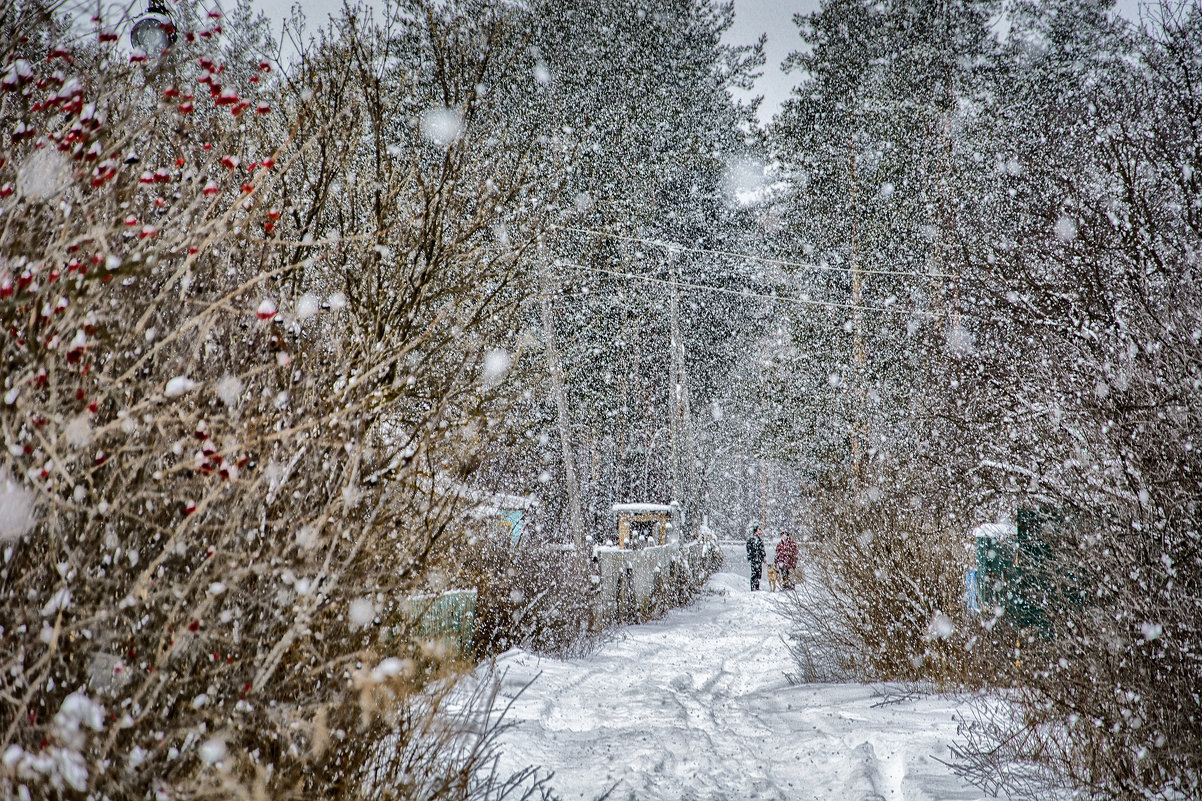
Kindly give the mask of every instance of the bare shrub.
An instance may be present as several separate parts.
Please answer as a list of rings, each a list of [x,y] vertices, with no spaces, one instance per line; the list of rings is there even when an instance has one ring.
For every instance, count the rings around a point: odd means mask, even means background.
[[[1014,632],[1023,647],[1007,717],[987,708],[966,723],[965,770],[998,787],[1039,780],[1098,799],[1196,798],[1202,790],[1202,616],[1202,535],[1199,530],[1202,345],[1202,292],[1195,259],[1202,236],[1196,166],[1182,166],[1198,148],[1202,109],[1196,101],[1202,38],[1202,10],[1195,3],[1148,3],[1140,26],[1126,27],[1084,6],[1068,5],[1062,15],[1031,6],[1016,18],[1014,40],[1020,53],[1027,42],[1056,43],[1034,59],[1018,59],[1002,102],[987,118],[1025,170],[975,218],[988,222],[990,237],[1015,243],[1003,256],[978,255],[976,294],[1005,315],[990,335],[1015,366],[1002,374],[1012,391],[990,393],[1011,422],[1009,435],[993,446],[993,480],[1019,503],[1042,506],[1052,522],[1039,530],[1047,555],[1044,625]],[[1107,67],[1082,73],[1074,69],[1082,46],[1094,50]]]
[[[439,491],[438,476],[471,473],[495,392],[479,378],[485,353],[508,344],[513,320],[495,312],[524,291],[514,278],[538,218],[523,206],[526,150],[507,148],[505,122],[475,90],[482,80],[504,81],[505,11],[464,14],[453,4],[410,3],[384,10],[381,26],[349,12],[325,32],[288,79],[246,39],[221,48],[219,19],[183,5],[175,12],[181,40],[166,54],[135,58],[109,39],[122,21],[103,19],[84,34],[51,25],[48,8],[18,2],[0,13],[1,127],[7,131],[0,166],[0,320],[3,324],[0,482],[4,560],[0,573],[1,794],[10,797],[284,796],[357,797],[377,753],[347,745],[392,736],[410,766],[428,766],[424,798],[497,797],[487,771],[488,730],[473,739],[442,738],[448,684],[461,666],[452,655],[411,635],[406,595],[444,586],[431,561],[460,536],[461,503]],[[431,137],[413,110],[434,108],[456,114],[455,136]],[[451,758],[439,746],[461,743]]]
[[[976,684],[993,677],[996,667],[987,636],[965,607],[965,574],[970,558],[965,547],[965,535],[955,528],[956,517],[949,517],[933,492],[923,510],[912,509],[910,493],[901,498],[890,487],[914,488],[911,476],[877,475],[871,491],[851,492],[847,486],[827,486],[815,506],[813,536],[805,551],[806,578],[782,601],[793,626],[788,639],[802,678],[807,681],[849,679],[883,681],[929,681],[948,688]]]
[[[494,655],[515,647],[523,647],[542,653],[561,655],[579,655],[592,638],[589,626],[594,588],[585,564],[573,553],[553,544],[531,538],[516,549],[492,536],[485,535],[464,550],[461,563],[463,580],[478,589],[476,647],[480,656]]]
[[[703,540],[701,544],[702,552],[696,565],[689,562],[686,554],[682,553],[670,561],[666,571],[661,569],[655,576],[655,588],[651,595],[653,606],[650,617],[656,618],[661,617],[673,609],[688,605],[696,599],[704,585],[720,564],[721,552],[717,547],[707,547],[707,542]]]
[[[692,567],[682,555],[654,574],[650,595],[641,604],[634,603],[632,586],[624,586],[627,600],[616,620],[594,620],[599,586],[595,566],[571,549],[531,537],[515,549],[490,532],[479,534],[464,547],[458,547],[448,553],[448,572],[457,570],[457,585],[477,588],[475,647],[479,656],[492,656],[516,646],[555,656],[579,656],[588,651],[605,636],[604,625],[620,622],[639,622],[662,617],[672,609],[687,605],[695,598],[715,567],[713,556]]]
[[[510,726],[501,722],[506,710],[497,708],[499,683],[490,676],[470,689],[456,679],[426,685],[416,703],[395,703],[395,696],[388,696],[388,724],[377,731],[379,739],[357,737],[341,747],[360,755],[351,761],[368,765],[362,784],[344,796],[403,801],[431,798],[471,798],[483,801],[555,799],[548,784],[550,776],[530,767],[508,775],[498,772],[498,739]],[[386,684],[367,676],[364,684],[372,693],[390,692]]]
[[[999,698],[978,697],[966,710],[961,726],[962,740],[953,748],[956,769],[983,788],[1003,789],[1015,797],[1044,798],[1051,788],[1079,788],[1098,798],[1137,798],[1197,794],[1199,773],[1198,754],[1189,744],[1198,741],[1196,642],[1198,637],[1189,570],[1175,571],[1165,584],[1151,585],[1146,576],[1172,566],[1173,532],[1164,521],[1165,550],[1159,559],[1149,559],[1146,541],[1125,534],[1147,517],[1123,517],[1116,508],[1114,517],[1079,510],[1040,529],[1047,551],[1037,571],[1039,615],[1025,626],[1003,615],[995,628],[1000,640],[1015,643],[1011,685]]]

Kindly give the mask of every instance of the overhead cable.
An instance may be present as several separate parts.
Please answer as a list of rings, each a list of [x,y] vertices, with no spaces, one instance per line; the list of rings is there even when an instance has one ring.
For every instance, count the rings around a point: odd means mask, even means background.
[[[863,275],[888,275],[921,278],[943,278],[952,279],[957,276],[944,273],[921,273],[910,271],[844,267],[798,262],[789,260],[721,250],[689,247],[675,242],[645,238],[601,230],[571,226],[550,225],[551,228],[638,243],[675,252],[684,252],[741,259],[779,266],[810,270],[820,270],[850,273],[857,272]]]
[[[640,280],[661,285],[726,294],[752,299],[761,299],[810,306],[818,306],[863,311],[871,311],[909,315],[916,315],[936,318],[947,316],[948,312],[937,312],[906,309],[898,307],[884,307],[848,304],[782,295],[761,293],[652,277],[647,275],[612,270],[600,267],[594,267],[558,260],[555,264],[580,270],[600,273],[618,277]],[[972,315],[960,314],[961,317],[972,317]]]

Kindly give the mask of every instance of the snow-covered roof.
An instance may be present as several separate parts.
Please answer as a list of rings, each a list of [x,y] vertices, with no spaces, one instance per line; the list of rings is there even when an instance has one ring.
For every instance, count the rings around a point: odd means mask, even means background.
[[[650,503],[616,503],[611,506],[612,511],[616,514],[672,513],[676,507],[670,505]]]
[[[972,530],[971,535],[975,538],[990,538],[998,540],[1011,538],[1017,535],[1017,525],[1010,523],[986,523],[978,526]]]
[[[440,476],[437,481],[438,488],[443,492],[456,495],[474,506],[479,514],[493,514],[501,510],[527,510],[538,506],[539,502],[536,496],[501,493],[468,486],[459,482]]]
[[[487,500],[494,506],[504,509],[516,509],[525,510],[530,509],[538,505],[538,501],[536,497],[531,495],[518,495],[498,493],[485,496]]]

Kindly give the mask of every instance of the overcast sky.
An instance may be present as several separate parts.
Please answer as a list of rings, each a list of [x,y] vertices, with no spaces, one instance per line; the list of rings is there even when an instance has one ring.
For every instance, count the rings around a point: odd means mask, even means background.
[[[767,33],[766,51],[767,60],[757,86],[757,93],[764,96],[759,115],[762,121],[768,121],[789,94],[793,78],[780,72],[780,66],[786,56],[800,44],[797,28],[793,22],[794,14],[809,13],[818,9],[821,0],[735,0],[735,20],[725,39],[732,44],[753,43],[760,34]]]
[[[736,16],[734,24],[727,34],[726,40],[734,45],[754,42],[762,32],[767,34],[766,50],[767,62],[757,86],[757,92],[765,97],[759,115],[762,121],[768,121],[790,92],[794,76],[787,76],[780,72],[780,65],[789,52],[801,45],[793,20],[795,14],[812,12],[820,6],[822,0],[734,0]],[[329,14],[342,5],[342,0],[298,0],[312,29],[324,24]],[[257,0],[256,4],[272,21],[275,34],[279,35],[281,22],[287,15],[295,0]],[[1137,19],[1140,0],[1118,0],[1117,9],[1129,19]],[[614,2],[629,2],[629,0],[614,0]]]

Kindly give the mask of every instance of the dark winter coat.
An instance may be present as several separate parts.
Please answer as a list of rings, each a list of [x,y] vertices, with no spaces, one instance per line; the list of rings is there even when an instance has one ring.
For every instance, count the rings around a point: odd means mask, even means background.
[[[753,535],[746,541],[747,560],[754,566],[761,565],[765,559],[765,550],[763,541],[760,537]]]

